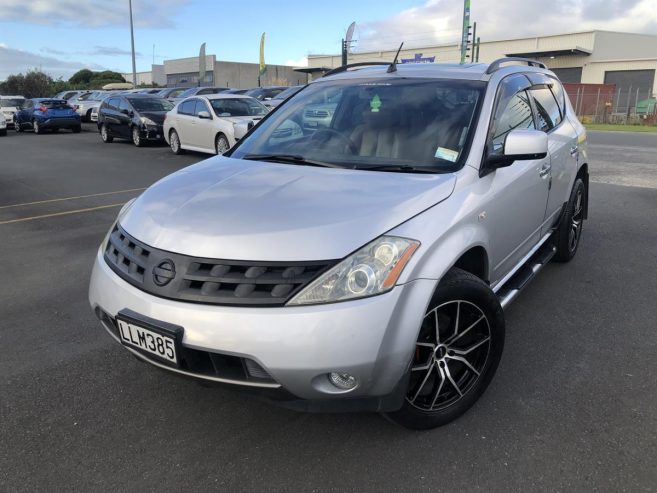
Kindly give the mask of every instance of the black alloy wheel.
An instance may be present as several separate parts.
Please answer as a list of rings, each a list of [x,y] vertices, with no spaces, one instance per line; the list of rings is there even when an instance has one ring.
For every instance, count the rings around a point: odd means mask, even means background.
[[[411,429],[429,429],[444,425],[464,414],[483,394],[495,373],[501,357],[504,343],[504,315],[498,300],[487,284],[475,276],[460,269],[453,268],[440,283],[425,315],[416,341],[410,368],[410,376],[404,403],[400,410],[386,415],[394,421]]]

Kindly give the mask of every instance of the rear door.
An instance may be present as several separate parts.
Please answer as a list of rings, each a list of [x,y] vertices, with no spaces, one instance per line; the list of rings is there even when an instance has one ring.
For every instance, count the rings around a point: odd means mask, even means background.
[[[577,169],[577,137],[575,129],[565,116],[564,93],[558,81],[550,77],[542,75],[540,80],[531,81],[540,85],[533,85],[529,92],[532,97],[534,110],[538,128],[548,134],[548,145],[550,157],[550,175],[549,180],[550,190],[542,233],[547,233],[553,226],[558,219],[564,204],[568,199],[573,176]],[[536,79],[538,75],[531,75],[530,79]],[[557,103],[561,99],[561,104]]]
[[[102,114],[100,118],[110,133],[115,136],[119,136],[119,126],[118,109],[120,98],[116,97],[110,97],[107,102],[101,109]]]
[[[538,243],[549,193],[549,170],[550,158],[549,153],[546,158],[534,160],[519,160],[507,167],[499,168],[483,178],[490,188],[487,194],[491,199],[485,208],[485,216],[490,228],[491,240],[490,260],[493,271],[493,279],[498,280],[508,272]],[[507,77],[501,84],[498,90],[495,115],[491,124],[488,141],[488,156],[503,153],[505,138],[513,129],[536,129],[528,90],[530,83],[526,77],[518,74]]]
[[[175,128],[179,135],[180,141],[183,146],[196,146],[193,144],[194,134],[194,129],[193,122],[196,103],[196,98],[190,98],[179,104],[177,110]]]
[[[117,115],[117,121],[116,132],[120,137],[129,138],[131,137],[131,124],[132,118],[130,115],[133,110],[131,106],[125,98],[119,98],[118,110]]]

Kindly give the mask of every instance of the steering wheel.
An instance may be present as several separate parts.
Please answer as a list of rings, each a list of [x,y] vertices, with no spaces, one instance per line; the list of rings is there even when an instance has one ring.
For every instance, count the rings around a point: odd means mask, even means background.
[[[348,147],[352,154],[357,154],[358,152],[356,145],[352,140],[352,139],[342,133],[331,128],[323,128],[315,131],[311,136],[311,141],[316,140],[321,140],[325,143],[329,141],[331,136],[335,135],[341,139]],[[325,134],[326,138],[317,137]]]

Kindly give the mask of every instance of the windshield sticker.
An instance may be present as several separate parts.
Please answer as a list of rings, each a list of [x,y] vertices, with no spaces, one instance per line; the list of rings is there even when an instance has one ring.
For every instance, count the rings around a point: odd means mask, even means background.
[[[372,98],[370,102],[371,112],[379,112],[380,108],[382,104],[380,98],[376,93]]]
[[[454,162],[458,159],[459,152],[448,148],[438,147],[435,153],[435,157],[438,158],[449,161]]]

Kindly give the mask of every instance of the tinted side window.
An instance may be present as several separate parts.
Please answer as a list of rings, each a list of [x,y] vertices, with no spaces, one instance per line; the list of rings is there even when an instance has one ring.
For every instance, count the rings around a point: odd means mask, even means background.
[[[546,87],[547,88],[536,89],[532,90],[531,93],[536,104],[538,129],[546,132],[558,125],[561,121],[561,116],[559,108],[550,89]]]
[[[521,91],[512,96],[503,108],[498,108],[492,135],[492,154],[502,153],[505,139],[509,132],[515,129],[535,129],[529,97],[525,91]]]
[[[216,92],[213,88],[205,88],[207,89],[202,89],[197,92],[197,95],[203,95],[212,94]]]
[[[565,117],[565,98],[564,100],[565,92],[563,87],[559,81],[554,80],[552,88],[551,88],[560,110],[562,118]]]
[[[192,100],[184,101],[178,108],[178,113],[188,115],[193,115],[195,111],[196,99],[190,99]]]
[[[118,109],[121,111],[126,110],[130,111],[131,108],[129,104],[126,100],[122,99],[119,100]]]
[[[34,104],[32,100],[27,100],[24,105],[25,110],[26,109],[30,109],[33,108]]]
[[[112,110],[118,110],[119,100],[119,98],[117,98],[113,97],[115,98],[110,98],[107,102],[107,107]]]
[[[209,112],[206,104],[201,100],[196,100],[196,104],[194,114],[196,116],[198,116],[199,112],[204,111]]]

